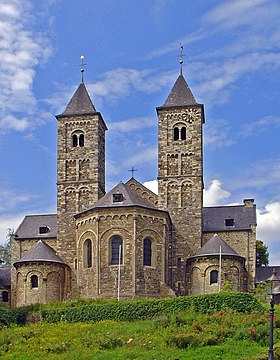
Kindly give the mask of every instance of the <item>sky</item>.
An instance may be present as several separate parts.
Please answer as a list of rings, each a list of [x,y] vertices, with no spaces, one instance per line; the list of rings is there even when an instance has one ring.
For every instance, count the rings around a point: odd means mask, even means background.
[[[0,242],[4,244],[9,229],[15,230],[26,214],[56,213],[56,185],[57,121],[55,116],[63,111],[81,81],[81,54],[85,57],[84,80],[96,109],[101,113],[109,129],[106,134],[106,186],[107,192],[120,181],[126,182],[131,177],[131,166],[138,170],[134,175],[137,180],[156,190],[157,168],[157,118],[155,108],[163,104],[179,74],[180,44],[183,44],[183,74],[197,101],[204,104],[206,119],[204,127],[204,206],[242,204],[244,198],[254,198],[257,206],[257,238],[269,245],[270,265],[280,265],[280,87],[280,0],[101,0],[0,0],[0,167]]]

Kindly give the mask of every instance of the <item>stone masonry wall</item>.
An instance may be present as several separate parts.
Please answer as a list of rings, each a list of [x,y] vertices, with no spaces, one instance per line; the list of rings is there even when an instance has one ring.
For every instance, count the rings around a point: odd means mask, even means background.
[[[67,279],[66,268],[63,264],[49,263],[24,263],[17,265],[16,280],[16,301],[15,306],[24,306],[39,303],[47,303],[55,301],[60,301],[64,298],[66,290],[66,286],[65,277]],[[32,288],[31,283],[31,276],[35,274],[38,278],[38,287]]]
[[[82,297],[105,298],[117,298],[118,282],[118,274],[119,266],[110,264],[111,254],[110,241],[114,235],[120,236],[123,240],[123,262],[120,267],[120,298],[132,298],[136,296],[151,296],[155,297],[160,296],[160,286],[161,282],[167,281],[165,271],[164,263],[167,263],[167,235],[168,221],[166,213],[154,210],[134,208],[101,209],[85,214],[77,219],[77,233],[78,277],[79,290]],[[84,242],[88,239],[92,240],[93,248],[93,259],[91,268],[85,268],[83,261]],[[152,262],[151,266],[143,266],[143,241],[146,236],[152,241]]]
[[[190,266],[188,270],[188,281],[189,295],[208,294],[215,293],[219,291],[219,281],[211,284],[210,281],[210,274],[213,269],[219,272],[219,256],[215,257],[198,257],[190,262]],[[247,285],[247,276],[246,271],[244,267],[242,259],[237,258],[233,257],[223,257],[222,261],[222,265],[221,290],[227,280],[230,282],[233,291],[246,291]]]
[[[173,223],[172,236],[174,243],[174,249],[172,258],[173,276],[173,286],[176,288],[185,281],[185,268],[183,263],[201,247],[202,231],[202,203],[203,181],[202,154],[202,129],[203,109],[201,105],[196,106],[169,108],[158,108],[158,120],[159,124],[158,137],[159,144],[158,153],[158,181],[159,185],[158,202],[160,209],[168,209]],[[174,127],[180,128],[186,127],[186,140],[174,140]]]
[[[58,175],[57,190],[58,224],[58,242],[57,253],[70,267],[72,272],[71,276],[72,282],[71,286],[72,290],[69,295],[73,297],[77,296],[77,292],[76,265],[77,261],[76,252],[75,223],[74,214],[84,210],[90,207],[100,198],[105,194],[105,136],[106,126],[100,114],[100,113],[77,116],[68,116],[58,117]],[[84,133],[84,146],[73,146],[72,141],[72,134]]]
[[[248,289],[245,291],[253,291],[255,284],[255,278],[256,256],[256,227],[252,225],[251,230],[237,231],[233,231],[217,232],[218,236],[223,240],[229,244],[237,253],[245,258],[245,267],[248,272]],[[212,232],[208,232],[203,234],[203,245],[215,234]]]

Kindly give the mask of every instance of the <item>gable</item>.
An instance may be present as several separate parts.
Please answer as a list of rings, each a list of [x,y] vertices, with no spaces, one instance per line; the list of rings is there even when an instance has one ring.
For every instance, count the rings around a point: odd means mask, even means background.
[[[152,205],[157,206],[158,202],[158,195],[153,192],[146,187],[135,179],[136,178],[131,178],[128,182],[127,180],[126,186],[130,187],[132,189],[139,195],[147,201]]]

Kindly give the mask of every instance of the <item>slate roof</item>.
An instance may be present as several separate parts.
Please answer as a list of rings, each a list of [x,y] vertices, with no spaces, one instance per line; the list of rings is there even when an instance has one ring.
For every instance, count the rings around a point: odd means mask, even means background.
[[[275,269],[277,276],[279,276],[280,278],[280,266],[269,266],[265,267],[256,267],[256,272],[255,283],[263,283],[271,276],[274,269]]]
[[[228,206],[206,207],[203,208],[203,231],[206,232],[232,231],[241,230],[250,230],[252,225],[256,224],[256,206],[251,207],[247,207],[243,205],[238,205],[236,206]],[[225,219],[234,219],[234,226],[226,226]]]
[[[220,248],[222,256],[233,256],[243,258],[233,249],[224,241],[216,234],[209,240],[199,249],[195,255],[190,258],[196,257],[207,256],[216,255],[214,256],[220,255]]]
[[[70,101],[66,107],[65,111],[57,117],[68,115],[72,115],[89,114],[96,113],[96,110],[91,100],[87,90],[83,82],[82,81]]]
[[[48,245],[41,240],[39,240],[27,253],[23,255],[21,259],[13,263],[15,264],[12,265],[29,262],[48,262],[65,264],[57,255],[55,251]]]
[[[106,194],[99,200],[95,203],[93,207],[80,213],[74,216],[78,217],[79,215],[94,209],[100,208],[123,207],[134,206],[138,206],[158,210],[155,205],[152,204],[144,199],[135,191],[126,184],[121,182],[110,191]],[[123,194],[123,201],[119,202],[113,202],[113,194]]]
[[[34,239],[39,238],[37,239],[48,238],[57,238],[57,214],[46,214],[44,215],[27,215],[19,226],[15,233],[15,237],[18,239]],[[39,227],[46,226],[51,230],[45,234],[39,234]]]
[[[186,81],[183,75],[181,74],[180,74],[175,83],[164,104],[162,107],[182,106],[193,105],[198,105]]]
[[[10,287],[11,285],[11,268],[10,266],[6,266],[4,267],[0,267],[0,287]]]

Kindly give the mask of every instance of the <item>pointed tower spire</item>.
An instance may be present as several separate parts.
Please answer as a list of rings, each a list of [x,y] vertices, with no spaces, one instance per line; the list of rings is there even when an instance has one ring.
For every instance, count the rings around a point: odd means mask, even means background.
[[[81,82],[79,86],[63,112],[60,116],[69,115],[76,115],[89,114],[96,113],[96,110],[91,100],[87,90],[83,82]]]
[[[164,107],[180,106],[197,105],[197,103],[185,79],[183,75],[181,74],[180,74],[176,81],[163,106]]]
[[[165,102],[162,107],[187,106],[198,105],[183,75],[182,64],[183,66],[183,46],[184,45],[180,44],[180,73],[174,85]]]

